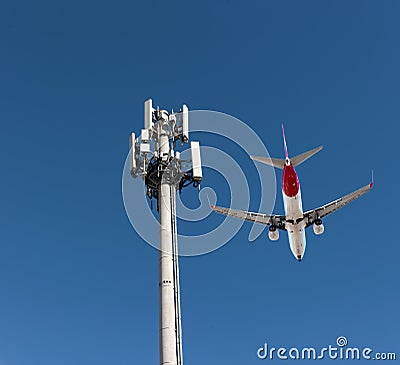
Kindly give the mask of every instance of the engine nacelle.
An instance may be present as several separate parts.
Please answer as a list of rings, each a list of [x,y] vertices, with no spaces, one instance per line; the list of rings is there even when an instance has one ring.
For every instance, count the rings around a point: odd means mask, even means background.
[[[270,226],[269,229],[268,235],[270,240],[273,241],[277,241],[279,238],[279,232],[275,226]]]
[[[321,220],[320,219],[316,220],[316,221],[313,226],[313,230],[316,235],[321,235],[324,231],[324,225],[323,225]]]

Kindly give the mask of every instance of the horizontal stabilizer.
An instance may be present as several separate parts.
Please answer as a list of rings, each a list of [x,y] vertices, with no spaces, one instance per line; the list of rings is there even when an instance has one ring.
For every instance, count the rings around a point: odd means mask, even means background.
[[[290,159],[292,163],[293,166],[295,167],[299,165],[321,150],[324,147],[320,146],[311,150],[296,156]]]
[[[272,158],[256,156],[250,156],[252,160],[254,160],[268,165],[276,168],[283,169],[285,164],[285,160],[284,159]],[[321,150],[323,149],[322,145],[311,150],[296,156],[292,158],[290,158],[291,164],[295,167],[299,165]]]
[[[285,162],[283,159],[271,158],[255,156],[250,156],[250,157],[252,160],[260,162],[276,168],[283,169],[284,167]]]

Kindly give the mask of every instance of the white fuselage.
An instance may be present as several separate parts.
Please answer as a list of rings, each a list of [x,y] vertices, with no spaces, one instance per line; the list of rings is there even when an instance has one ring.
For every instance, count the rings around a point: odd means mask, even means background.
[[[283,190],[282,191],[286,220],[285,226],[288,233],[289,242],[290,248],[292,252],[296,259],[300,261],[303,257],[305,250],[306,246],[305,229],[305,223],[303,217],[303,210],[302,206],[301,191],[299,187],[298,193],[292,197],[287,196]]]

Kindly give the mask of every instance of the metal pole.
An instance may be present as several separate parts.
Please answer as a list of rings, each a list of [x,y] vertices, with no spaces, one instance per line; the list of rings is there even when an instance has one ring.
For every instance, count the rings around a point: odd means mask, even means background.
[[[176,205],[176,190],[175,185],[177,182],[174,178],[177,173],[175,165],[171,164],[164,170],[159,187],[159,207],[160,239],[160,349],[160,365],[182,365],[181,350],[180,319],[179,286],[177,240],[175,203]],[[159,123],[159,151],[161,159],[172,156],[168,132],[168,123],[163,124]]]
[[[182,365],[181,353],[180,318],[180,312],[179,293],[178,260],[175,236],[176,232],[176,217],[174,213],[175,193],[175,186],[167,182],[162,182],[160,186],[159,209],[160,235],[160,281],[159,285],[160,295],[160,365]]]

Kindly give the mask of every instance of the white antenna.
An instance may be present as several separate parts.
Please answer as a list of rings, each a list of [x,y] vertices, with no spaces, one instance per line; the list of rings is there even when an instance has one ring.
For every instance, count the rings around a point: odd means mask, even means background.
[[[130,159],[131,176],[136,177],[140,175],[144,180],[146,185],[146,194],[151,199],[156,197],[159,222],[160,238],[159,252],[160,260],[159,292],[160,298],[160,365],[183,365],[179,278],[176,208],[176,191],[190,185],[198,187],[202,179],[202,172],[199,142],[191,142],[192,169],[184,171],[181,163],[179,151],[174,151],[176,141],[180,140],[183,144],[189,141],[189,117],[187,105],[182,105],[182,113],[170,114],[165,110],[156,109],[152,108],[152,100],[148,99],[144,104],[144,127],[141,131],[140,138],[136,138],[133,132],[130,137],[131,154]]]
[[[129,138],[130,150],[130,172],[133,177],[136,177],[134,176],[137,170],[136,160],[135,143],[135,133],[131,133],[130,140]]]
[[[200,151],[200,146],[198,141],[192,141],[191,144],[191,154],[192,162],[193,180],[200,183],[202,179],[202,169]]]
[[[188,107],[184,104],[182,107],[182,138],[184,143],[187,143],[189,139],[189,134]]]
[[[148,99],[144,104],[144,128],[147,129],[152,129],[153,127],[153,122],[152,115],[154,110],[152,107],[152,99]]]

